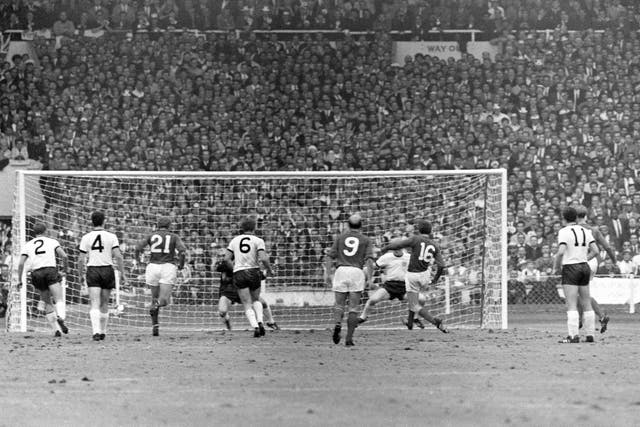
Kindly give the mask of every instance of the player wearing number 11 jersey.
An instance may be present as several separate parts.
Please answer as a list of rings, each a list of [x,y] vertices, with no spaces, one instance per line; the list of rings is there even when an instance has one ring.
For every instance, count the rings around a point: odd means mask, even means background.
[[[410,311],[421,316],[435,326],[444,333],[448,333],[441,319],[434,317],[428,312],[427,308],[420,305],[419,296],[420,290],[435,284],[443,272],[445,266],[438,245],[431,237],[432,225],[427,221],[420,219],[415,221],[416,234],[406,239],[392,242],[381,249],[382,252],[404,248],[411,248],[411,254],[408,268],[405,278],[405,283],[408,306]],[[432,268],[437,269],[432,278]]]
[[[149,311],[152,321],[152,336],[159,336],[159,309],[169,304],[173,286],[177,278],[177,270],[182,270],[185,262],[186,248],[178,235],[170,231],[171,221],[170,217],[160,217],[157,224],[157,230],[151,233],[138,243],[135,249],[135,259],[138,260],[140,255],[146,246],[150,246],[150,259],[145,271],[145,281],[151,287],[152,303]]]

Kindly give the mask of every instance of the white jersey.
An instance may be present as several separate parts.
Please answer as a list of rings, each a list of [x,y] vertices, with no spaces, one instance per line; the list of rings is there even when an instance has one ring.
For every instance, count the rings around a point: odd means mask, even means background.
[[[403,251],[403,254],[399,257],[394,254],[392,250],[384,254],[376,260],[376,265],[382,269],[383,269],[383,274],[382,278],[383,282],[394,281],[399,281],[404,282],[410,258],[410,254]]]
[[[234,259],[233,272],[247,269],[260,268],[258,257],[258,251],[265,251],[265,244],[264,240],[254,235],[248,234],[242,234],[232,239],[227,249],[233,253]]]
[[[87,266],[113,266],[114,262],[112,256],[112,250],[119,247],[118,239],[116,235],[103,229],[98,230],[94,230],[84,235],[81,240],[79,248],[81,253],[88,254],[88,258]]]
[[[558,233],[558,245],[562,244],[566,245],[566,250],[563,256],[562,265],[585,263],[588,261],[587,256],[589,249],[589,245],[595,241],[592,232],[586,228],[580,225],[574,224],[575,225],[564,226]]]
[[[29,270],[35,270],[47,267],[57,267],[56,254],[56,249],[61,246],[58,241],[54,239],[42,236],[39,236],[26,243],[21,253],[23,255],[27,257],[29,262]]]

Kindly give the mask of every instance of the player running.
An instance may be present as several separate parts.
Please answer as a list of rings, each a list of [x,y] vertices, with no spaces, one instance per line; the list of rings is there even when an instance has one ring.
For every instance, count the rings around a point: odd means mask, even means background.
[[[116,235],[104,229],[105,216],[103,212],[97,211],[92,213],[91,218],[94,229],[82,237],[79,248],[81,254],[78,258],[79,277],[84,277],[89,291],[90,307],[89,313],[92,327],[94,341],[100,341],[105,339],[109,315],[108,307],[111,291],[116,286],[114,268],[114,264],[120,274],[120,282],[122,286],[126,282],[123,259],[118,240]]]
[[[358,324],[358,318],[357,313],[362,293],[366,283],[370,283],[373,271],[373,249],[371,240],[360,232],[362,225],[362,219],[360,215],[352,214],[348,221],[348,229],[339,235],[335,240],[328,253],[325,275],[325,282],[331,284],[335,295],[334,316],[335,325],[333,335],[333,343],[338,344],[341,338],[342,319],[347,298],[349,308],[345,346],[354,346],[353,334]],[[333,269],[334,261],[337,266],[332,283],[330,279],[330,274]]]
[[[436,242],[431,237],[432,226],[427,220],[417,219],[415,223],[416,234],[406,239],[391,242],[380,250],[384,252],[404,248],[411,248],[411,252],[408,269],[405,278],[406,295],[409,308],[414,314],[418,314],[431,323],[444,333],[448,333],[441,319],[431,315],[426,307],[421,306],[419,300],[419,294],[422,289],[435,285],[442,274],[445,267],[440,250]],[[432,278],[432,269],[435,265],[436,271]]]
[[[588,211],[586,207],[582,205],[576,206],[577,218],[577,223],[586,229],[591,231],[599,250],[602,247],[615,264],[616,260],[615,253],[598,228],[590,226],[586,222],[586,218]],[[605,333],[607,329],[610,318],[593,297],[591,297],[591,305],[600,322],[600,333]],[[599,252],[587,261],[591,270],[591,281],[597,272],[600,259]],[[578,308],[581,320],[583,315],[583,310],[580,304]]]
[[[45,236],[46,226],[42,224],[35,224],[33,230],[35,237],[24,245],[18,267],[18,276],[20,281],[18,287],[22,286],[21,282],[25,268],[25,263],[29,260],[27,271],[31,271],[31,278],[33,286],[40,292],[40,296],[45,305],[45,318],[54,331],[54,337],[60,337],[61,333],[68,334],[68,328],[64,322],[66,315],[66,308],[61,285],[62,277],[57,268],[56,255],[60,259],[62,266],[62,275],[66,275],[68,261],[68,257],[57,240]],[[56,302],[52,304],[52,299]]]
[[[159,217],[157,224],[157,230],[149,234],[136,245],[135,252],[135,260],[139,259],[146,246],[150,246],[150,259],[145,272],[145,282],[150,286],[152,299],[151,306],[149,311],[152,321],[152,336],[159,336],[159,314],[160,308],[168,305],[170,301],[172,290],[177,278],[177,271],[184,268],[186,253],[186,248],[179,236],[170,231],[171,221],[170,217]]]
[[[566,207],[563,211],[563,215],[566,225],[558,233],[558,252],[555,258],[554,273],[562,269],[562,281],[567,309],[567,318],[568,336],[560,343],[579,343],[579,323],[578,302],[582,305],[584,312],[584,321],[586,333],[586,342],[594,342],[595,322],[595,314],[591,306],[591,301],[589,285],[591,274],[591,270],[588,264],[589,251],[597,254],[598,248],[590,231],[577,223],[577,210],[571,207]]]
[[[375,261],[375,265],[382,270],[382,285],[377,289],[374,292],[367,301],[358,319],[359,324],[364,323],[367,319],[368,310],[379,302],[396,299],[403,301],[406,294],[405,281],[405,277],[410,258],[410,255],[402,249],[395,250],[384,254]],[[409,330],[413,329],[414,323],[423,329],[424,327],[420,319],[414,318],[414,312],[409,309],[409,318],[402,320]],[[425,300],[424,298],[419,298],[422,306]]]
[[[233,270],[224,259],[226,250],[222,249],[218,255],[218,260],[214,267],[215,271],[220,272],[219,301],[218,308],[219,314],[223,321],[227,330],[231,330],[230,318],[228,313],[230,308],[233,304],[242,304],[239,296],[237,287],[233,283]],[[261,295],[259,300],[262,305],[264,318],[268,327],[274,330],[281,329],[273,319],[272,310],[264,298]]]
[[[264,240],[254,234],[256,226],[255,217],[247,216],[240,221],[241,234],[232,239],[228,246],[225,260],[233,271],[233,284],[237,287],[239,296],[250,324],[254,329],[254,337],[260,337],[265,335],[265,330],[263,324],[263,307],[260,301],[261,281],[264,274],[261,270],[261,264],[270,276],[273,272],[266,249]]]

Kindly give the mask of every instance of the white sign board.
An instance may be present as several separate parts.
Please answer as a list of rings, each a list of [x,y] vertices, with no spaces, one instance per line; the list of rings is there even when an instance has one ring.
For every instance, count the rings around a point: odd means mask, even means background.
[[[447,60],[450,58],[457,60],[461,59],[461,54],[458,42],[452,42],[448,41],[438,42],[425,41],[405,42],[400,41],[398,42],[394,42],[393,53],[394,51],[394,62],[404,66],[405,62],[405,58],[408,56],[414,57],[418,53],[425,55],[436,57],[440,59]]]

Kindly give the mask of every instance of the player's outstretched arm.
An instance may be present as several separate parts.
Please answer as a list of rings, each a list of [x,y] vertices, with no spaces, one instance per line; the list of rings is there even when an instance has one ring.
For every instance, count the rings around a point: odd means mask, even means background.
[[[368,258],[365,262],[365,265],[363,271],[364,271],[366,283],[367,283],[370,287],[373,281],[373,274],[375,270],[375,266],[374,262],[372,258]]]
[[[178,253],[178,269],[181,270],[184,268],[186,260],[186,255],[187,251],[186,247],[183,242],[179,236],[176,236],[176,250]]]
[[[24,270],[24,266],[28,257],[27,255],[22,254],[19,261],[18,270],[18,283],[21,284]]]
[[[437,250],[434,259],[436,270],[434,277],[431,284],[435,284],[444,273],[446,267],[440,250]]]
[[[122,286],[126,283],[126,277],[124,269],[124,263],[122,253],[119,247],[114,247],[112,250],[112,255],[116,265],[117,270],[120,272],[120,280]]]
[[[68,270],[68,257],[65,251],[59,246],[56,249],[56,254],[60,260],[62,265],[62,271],[63,275],[66,275]]]
[[[592,234],[598,246],[602,247],[610,258],[615,264],[616,261],[616,255],[613,249],[606,240],[600,231],[596,229],[594,229]]]
[[[263,266],[269,276],[273,276],[273,270],[270,261],[269,257],[265,250],[261,250],[259,251],[258,252],[258,256],[259,260]]]
[[[411,238],[406,238],[408,239],[396,240],[391,242],[381,248],[381,253],[384,253],[388,251],[393,250],[405,248],[411,246],[413,241]]]

